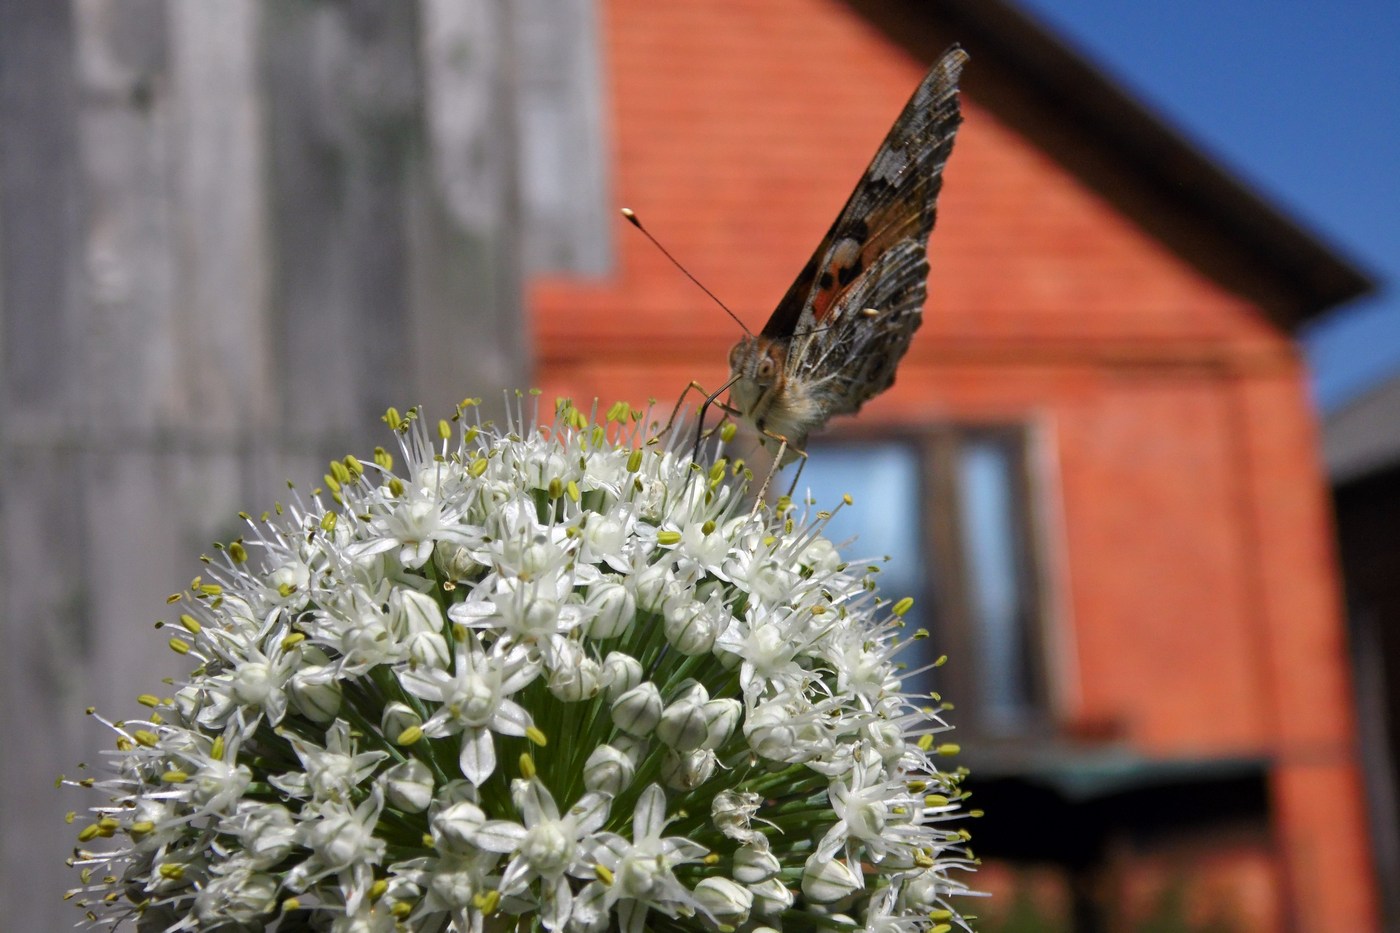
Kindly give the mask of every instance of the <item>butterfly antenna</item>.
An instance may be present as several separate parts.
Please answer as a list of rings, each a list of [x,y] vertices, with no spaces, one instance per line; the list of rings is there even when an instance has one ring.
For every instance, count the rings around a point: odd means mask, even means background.
[[[643,225],[632,209],[623,206],[621,213],[629,222],[646,236],[661,253],[735,321],[750,336],[754,335],[739,317],[730,309],[711,291],[684,267]]]

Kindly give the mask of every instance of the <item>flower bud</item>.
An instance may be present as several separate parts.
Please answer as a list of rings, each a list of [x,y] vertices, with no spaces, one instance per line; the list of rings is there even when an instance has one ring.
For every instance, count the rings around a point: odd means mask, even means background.
[[[681,589],[676,580],[668,560],[646,568],[628,580],[634,585],[636,604],[643,610],[653,613],[661,613],[668,601],[682,596]]]
[[[681,752],[690,752],[704,746],[708,733],[708,726],[702,703],[690,698],[682,698],[666,707],[656,727],[656,735],[658,739],[671,748]]]
[[[663,703],[657,686],[652,681],[645,681],[622,694],[613,702],[611,710],[612,720],[616,727],[629,735],[644,736],[651,734],[656,727],[662,715]]]
[[[438,632],[418,632],[409,636],[406,642],[406,647],[409,660],[414,667],[422,667],[447,671],[450,667],[451,652],[443,635]]]
[[[626,586],[613,580],[604,580],[589,586],[585,603],[592,614],[587,633],[592,637],[602,639],[621,636],[630,629],[636,618],[636,599]]]
[[[603,661],[603,681],[606,686],[609,701],[614,702],[625,693],[641,683],[643,672],[639,661],[632,656],[619,652],[611,652]]]
[[[239,833],[243,840],[244,848],[254,868],[270,868],[280,862],[290,854],[296,844],[297,836],[296,825],[289,810],[278,804],[241,804],[238,815],[246,820]]]
[[[702,711],[706,722],[707,732],[705,748],[716,749],[728,741],[743,714],[743,705],[739,700],[730,698],[720,698],[703,703]]]
[[[710,653],[728,622],[728,612],[713,612],[711,608],[692,599],[676,598],[667,603],[664,612],[664,632],[669,643],[680,653],[688,657]]]
[[[733,857],[733,875],[736,880],[745,884],[758,884],[776,876],[781,868],[780,860],[769,850],[765,839],[763,845],[743,845],[737,848]]]
[[[299,713],[316,723],[328,723],[334,720],[340,708],[342,697],[342,687],[333,668],[319,665],[308,665],[295,671],[288,681],[288,691],[291,705]]]
[[[448,780],[439,790],[435,796],[434,803],[434,813],[461,802],[476,803],[479,799],[479,791],[476,785],[465,779]]]
[[[679,753],[673,750],[668,750],[663,758],[659,772],[664,784],[675,790],[688,791],[694,790],[710,778],[716,769],[716,759],[714,753],[708,750]]]
[[[400,735],[407,729],[411,727],[421,727],[423,721],[416,711],[403,702],[397,701],[391,701],[386,704],[381,717],[381,728],[384,735],[390,742],[395,742]]]
[[[388,627],[397,639],[404,639],[418,633],[441,633],[445,623],[441,609],[436,600],[426,594],[411,589],[397,588],[390,593]]]
[[[806,861],[801,881],[802,892],[809,899],[820,904],[828,904],[836,902],[860,889],[862,885],[860,877],[843,861],[830,857],[822,857],[814,852]]]
[[[709,877],[701,880],[694,888],[694,895],[701,905],[712,914],[716,921],[724,924],[737,925],[746,920],[753,904],[753,895],[739,883],[724,877]]]
[[[775,761],[787,761],[795,746],[797,736],[793,728],[788,724],[786,711],[777,706],[761,706],[751,710],[744,724],[744,731],[751,749],[760,756]]]
[[[444,851],[459,855],[473,855],[478,849],[477,839],[486,821],[483,811],[473,803],[463,801],[448,806],[433,816],[430,821],[430,829],[435,845]]]
[[[434,562],[446,579],[455,581],[468,580],[485,568],[473,559],[468,549],[454,542],[439,540],[434,550]]]
[[[601,745],[594,749],[583,766],[584,785],[587,790],[615,796],[621,793],[631,782],[635,773],[635,763],[631,757],[623,751],[611,745]]]
[[[432,800],[434,784],[430,769],[423,762],[416,759],[408,759],[388,769],[383,775],[387,798],[389,805],[405,812],[416,813],[425,810]]]
[[[749,887],[754,897],[753,911],[764,916],[773,916],[790,908],[794,902],[794,894],[777,878],[773,878]]]
[[[602,689],[603,670],[596,660],[588,656],[578,642],[566,640],[552,666],[547,681],[548,688],[555,697],[564,702],[579,702],[596,696]]]

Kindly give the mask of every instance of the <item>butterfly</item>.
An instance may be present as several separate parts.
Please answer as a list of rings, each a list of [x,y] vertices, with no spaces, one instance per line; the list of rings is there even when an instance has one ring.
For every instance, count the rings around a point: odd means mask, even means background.
[[[968,57],[956,44],[944,53],[917,87],[836,219],[759,334],[742,337],[730,350],[729,409],[754,426],[764,442],[780,441],[790,454],[804,451],[808,435],[836,415],[857,412],[865,402],[892,386],[896,369],[922,319],[928,277],[927,242],[934,225],[942,177],[961,119],[957,82]]]

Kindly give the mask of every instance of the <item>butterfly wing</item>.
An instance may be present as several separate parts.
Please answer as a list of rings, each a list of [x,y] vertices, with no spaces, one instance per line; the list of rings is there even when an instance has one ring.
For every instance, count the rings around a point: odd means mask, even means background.
[[[936,202],[960,118],[957,81],[968,56],[957,45],[945,52],[916,89],[837,218],[764,327],[762,337],[795,341],[788,358],[789,374],[821,394],[828,414],[851,412],[893,383],[894,369],[921,320],[927,280],[927,241],[936,219]]]

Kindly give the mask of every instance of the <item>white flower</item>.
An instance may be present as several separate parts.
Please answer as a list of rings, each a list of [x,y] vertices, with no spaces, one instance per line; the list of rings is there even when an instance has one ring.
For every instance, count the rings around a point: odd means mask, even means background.
[[[292,891],[303,890],[328,875],[335,874],[347,896],[347,906],[353,909],[368,890],[373,877],[373,868],[380,862],[386,850],[386,842],[375,834],[374,829],[383,805],[378,789],[353,809],[339,803],[329,803],[323,806],[308,805],[303,811],[303,821],[298,831],[298,840],[311,854],[287,873],[285,884]]]
[[[586,862],[584,845],[602,826],[608,815],[608,797],[595,793],[586,793],[562,816],[549,790],[536,778],[512,782],[512,795],[524,824],[501,823],[498,832],[509,841],[513,856],[502,873],[500,888],[503,894],[515,894],[537,879],[540,886],[541,920],[548,929],[559,930],[567,924],[573,905],[573,889],[565,873],[579,877],[590,877],[594,872]]]
[[[827,516],[745,503],[743,470],[723,458],[693,464],[692,442],[655,443],[643,414],[617,404],[599,421],[562,402],[552,423],[533,424],[524,395],[501,427],[479,422],[469,402],[449,421],[429,423],[418,411],[385,413],[399,450],[332,462],[320,493],[290,497],[223,546],[174,602],[168,642],[195,670],[167,696],[142,696],[147,714],[107,725],[117,738],[73,861],[85,879],[74,895],[91,926],[185,933],[292,927],[342,933],[476,933],[534,925],[558,933],[798,929],[817,925],[896,933],[961,922],[953,901],[967,890],[951,873],[968,867],[957,776],[942,772],[941,720],[905,689],[900,653],[909,638],[876,596],[870,571],[849,569],[821,532]]]
[[[801,881],[802,893],[818,904],[834,903],[860,890],[863,885],[861,874],[844,861],[814,853],[807,859]]]
[[[685,908],[704,910],[703,906],[674,876],[674,868],[702,857],[707,853],[705,847],[682,837],[661,837],[668,822],[665,815],[666,797],[660,786],[651,785],[638,798],[632,821],[632,841],[614,833],[601,833],[592,840],[592,857],[598,879],[586,886],[579,897],[586,902],[600,900],[607,909],[617,908],[620,927],[623,933],[639,933],[644,929],[647,910],[656,910],[674,918]]]
[[[425,763],[416,759],[410,759],[394,766],[384,772],[382,777],[388,804],[409,813],[417,813],[426,810],[432,801],[434,782],[431,771]]]
[[[338,719],[326,732],[324,748],[297,737],[288,739],[302,766],[302,770],[273,776],[269,779],[276,787],[295,797],[310,797],[318,801],[349,802],[361,784],[389,754],[383,751],[356,752],[356,744],[350,733],[349,723]]]
[[[696,886],[695,895],[705,912],[714,917],[717,922],[730,925],[740,924],[746,920],[753,905],[753,894],[743,885],[731,879],[720,877],[703,878]]]
[[[509,697],[537,677],[539,668],[520,647],[488,654],[470,635],[458,640],[455,672],[434,669],[406,672],[402,678],[403,688],[415,696],[441,704],[436,713],[423,723],[422,732],[435,738],[461,734],[459,763],[463,776],[479,785],[495,771],[496,758],[492,733],[517,736],[524,736],[531,724],[530,713]]]

